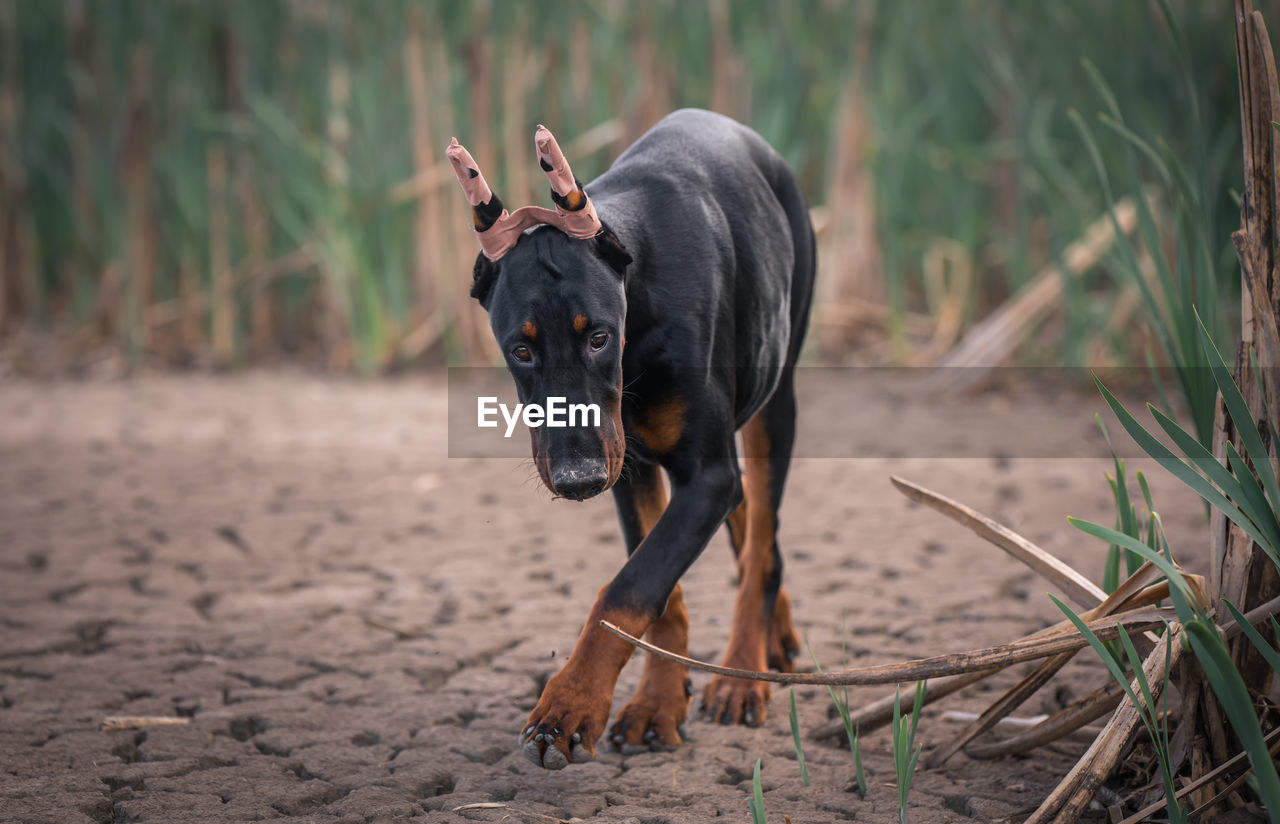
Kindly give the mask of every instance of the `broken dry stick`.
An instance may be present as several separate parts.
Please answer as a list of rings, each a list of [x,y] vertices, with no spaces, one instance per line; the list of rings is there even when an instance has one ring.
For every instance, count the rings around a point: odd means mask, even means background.
[[[930,507],[963,525],[1002,549],[1056,586],[1080,606],[1088,608],[1095,606],[1106,598],[1106,593],[1085,576],[1051,554],[1001,524],[969,507],[896,476],[891,476],[891,483],[909,498]]]
[[[190,719],[186,717],[158,716],[110,716],[103,719],[100,730],[107,731],[115,731],[136,729],[153,726],[178,725],[186,725],[190,723]]]
[[[693,669],[743,679],[778,683],[841,686],[891,684],[1006,667],[1013,664],[1039,659],[1082,648],[1088,643],[1078,632],[1065,630],[1044,637],[1024,640],[966,652],[949,654],[905,662],[879,665],[828,673],[793,673],[761,672],[714,665],[686,657],[655,646],[631,635],[607,621],[601,621],[600,626],[630,644],[665,659],[675,661]],[[1146,608],[1127,612],[1089,623],[1089,627],[1101,640],[1111,640],[1119,636],[1117,625],[1123,623],[1130,632],[1154,629],[1164,625],[1175,615],[1171,609]]]
[[[1075,650],[1057,655],[1041,663],[1037,669],[1004,694],[963,731],[949,742],[933,752],[925,762],[925,768],[937,768],[972,740],[1015,710],[1048,681],[1074,656]],[[1156,603],[1169,597],[1168,581],[1162,581],[1148,586],[1160,573],[1150,562],[1146,562],[1122,583],[1098,606],[1080,616],[1086,621],[1095,620],[1123,608],[1131,609]]]
[[[967,756],[976,759],[988,759],[1023,753],[1060,739],[1113,711],[1124,695],[1119,684],[1109,680],[1107,684],[1052,715],[1039,725],[1009,738],[989,743],[967,745],[964,749]]]
[[[1076,821],[1092,799],[1098,788],[1115,766],[1142,719],[1141,709],[1137,703],[1129,702],[1120,706],[1091,746],[1059,785],[1025,824],[1046,824],[1051,820],[1060,824]],[[1175,667],[1182,652],[1183,626],[1177,624],[1171,628],[1172,637],[1165,643],[1157,644],[1142,666],[1150,688],[1151,701],[1157,701],[1166,685],[1161,673]],[[1145,700],[1136,679],[1131,685],[1132,692]]]

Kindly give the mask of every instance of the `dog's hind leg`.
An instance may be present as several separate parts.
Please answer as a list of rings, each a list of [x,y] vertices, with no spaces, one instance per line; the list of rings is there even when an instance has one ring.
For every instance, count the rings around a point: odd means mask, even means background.
[[[783,672],[795,672],[794,662],[800,650],[800,639],[793,625],[790,600],[785,587],[779,585],[771,616],[767,650],[767,664],[769,668]],[[735,559],[740,565],[747,527],[747,502],[745,496],[743,502],[725,521]],[[780,554],[775,541],[775,553]],[[740,576],[743,571],[739,565]]]
[[[685,665],[647,655],[640,684],[632,698],[619,712],[607,736],[609,745],[625,753],[660,748],[674,748],[682,742],[678,729],[686,717],[690,693],[690,683]],[[653,464],[637,464],[629,478],[619,481],[614,488],[615,499],[629,554],[636,548],[657,522],[667,505],[667,496],[659,467]],[[677,583],[669,598],[664,613],[648,630],[647,639],[655,645],[687,656],[688,636],[688,616],[680,587]]]
[[[781,587],[782,561],[776,538],[780,505],[794,445],[796,408],[792,370],[787,368],[773,397],[742,429],[744,462],[744,499],[741,507],[727,519],[738,561],[739,585],[729,645],[723,660],[726,666],[763,671],[769,665],[788,670],[800,644],[791,623],[789,600]],[[703,689],[701,710],[707,720],[728,724],[740,722],[757,726],[765,720],[769,689],[766,683],[717,676]]]

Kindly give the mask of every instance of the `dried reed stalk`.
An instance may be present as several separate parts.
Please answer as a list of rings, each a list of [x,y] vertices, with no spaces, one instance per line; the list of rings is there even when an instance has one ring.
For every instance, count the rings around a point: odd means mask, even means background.
[[[1181,799],[1199,790],[1207,784],[1219,778],[1247,759],[1248,753],[1242,751],[1217,767],[1185,785],[1175,793],[1175,798]],[[1167,806],[1167,798],[1163,798],[1118,823],[1121,824],[1138,824]],[[1280,726],[1270,732],[1264,739],[1270,746],[1270,752],[1274,756],[1280,748]],[[1220,799],[1212,798],[1196,807],[1209,808]],[[1241,781],[1247,776],[1250,770],[1248,767],[1236,781]],[[1201,811],[1197,809],[1192,815]]]
[[[542,75],[537,55],[531,53],[522,39],[516,38],[504,52],[501,88],[502,142],[505,165],[505,182],[501,193],[506,202],[517,205],[535,202],[532,172],[537,166],[529,161],[535,156],[532,144],[532,128],[527,127],[527,102],[534,79]],[[524,11],[517,11],[515,25],[518,31],[527,25]],[[540,123],[546,116],[545,112],[539,112],[537,116]]]
[[[1245,190],[1241,205],[1241,227],[1232,237],[1242,269],[1242,320],[1241,343],[1236,355],[1234,375],[1254,421],[1265,421],[1268,413],[1267,402],[1276,403],[1280,388],[1274,370],[1280,367],[1280,332],[1275,324],[1280,311],[1280,258],[1276,249],[1276,218],[1280,196],[1280,147],[1275,144],[1274,124],[1280,116],[1280,88],[1269,34],[1261,14],[1253,10],[1251,0],[1235,0],[1235,22],[1237,59],[1240,81]],[[1280,571],[1238,528],[1226,531],[1227,545],[1214,555],[1221,558],[1221,590],[1214,593],[1216,598],[1224,598],[1246,611],[1280,592]],[[1277,676],[1247,640],[1239,639],[1231,647],[1232,658],[1249,688],[1256,694],[1269,694]],[[1256,346],[1266,389],[1261,391],[1254,377],[1248,350]],[[1225,425],[1220,437],[1230,439],[1244,452],[1239,434]],[[1278,470],[1276,443],[1267,444],[1273,471]]]
[[[1075,653],[1067,652],[1053,657],[1043,662],[1032,672],[990,706],[964,730],[949,742],[931,753],[924,763],[928,769],[940,766],[974,738],[989,729],[1019,707],[1071,660]],[[1145,563],[1097,607],[1080,616],[1087,621],[1106,616],[1126,605],[1130,608],[1156,603],[1169,597],[1168,581],[1163,581],[1149,588],[1145,585],[1159,573],[1150,563]]]
[[[0,53],[0,335],[4,334],[10,313],[18,314],[10,305],[10,294],[18,290],[19,271],[17,233],[17,218],[24,205],[20,187],[15,183],[22,170],[17,158],[9,157],[8,147],[15,144],[9,132],[16,131],[20,118],[20,90],[17,75],[19,62],[16,0],[0,1],[0,44],[4,45]]]
[[[890,722],[893,716],[895,699],[899,696],[895,693],[884,696],[850,711],[850,719],[853,726],[867,732]],[[993,675],[996,671],[990,670],[931,680],[926,684],[926,694],[921,705],[926,706]],[[848,736],[842,719],[837,718],[813,730],[808,737],[820,741]],[[914,712],[914,693],[901,695],[900,712]]]
[[[1063,251],[1061,270],[1056,263],[1046,267],[1004,304],[971,329],[949,353],[939,360],[932,384],[942,391],[963,391],[982,379],[988,370],[1003,363],[1012,355],[1048,312],[1061,303],[1064,277],[1077,277],[1092,269],[1117,240],[1110,212],[1101,216],[1085,230],[1082,236]],[[1137,209],[1131,198],[1124,198],[1111,207],[1117,223],[1124,234],[1131,234],[1137,224]]]
[[[748,105],[750,98],[750,72],[733,48],[731,32],[730,6],[727,0],[707,0],[712,33],[711,51],[712,71],[712,88],[710,106],[711,110],[742,120],[748,113]]]
[[[209,147],[207,158],[208,209],[211,277],[212,287],[212,329],[211,338],[212,352],[216,363],[223,366],[229,365],[233,358],[235,345],[234,330],[235,326],[232,271],[230,259],[229,222],[227,196],[227,157],[225,148],[219,144]]]
[[[1024,753],[1057,740],[1114,711],[1124,696],[1123,690],[1118,683],[1110,682],[1055,713],[1033,728],[1005,739],[988,743],[974,743],[965,747],[965,755],[975,759],[988,759]]]
[[[600,626],[630,644],[665,659],[677,662],[693,669],[736,678],[787,684],[805,684],[835,686],[856,686],[900,683],[985,670],[993,670],[1082,648],[1088,643],[1069,622],[1056,625],[1042,636],[959,653],[953,653],[905,662],[870,666],[828,673],[796,673],[762,672],[719,666],[699,661],[662,649],[629,634],[607,621],[601,620]],[[1104,641],[1119,637],[1118,625],[1123,624],[1130,631],[1145,631],[1163,626],[1173,616],[1172,609],[1140,608],[1091,622],[1087,625]]]
[[[871,306],[883,307],[881,326],[887,330],[895,318],[892,309],[885,304],[885,283],[877,220],[874,180],[867,162],[872,141],[871,124],[862,92],[863,75],[856,72],[845,83],[836,124],[836,138],[833,142],[832,173],[828,194],[831,222],[819,257],[822,273],[820,280],[822,318],[829,322],[819,327],[821,349],[829,353],[842,351],[855,341],[860,325],[852,322],[861,319],[828,307]],[[934,329],[932,319],[928,319],[928,330]]]
[[[1046,824],[1051,820],[1057,824],[1068,824],[1075,821],[1091,801],[1098,788],[1115,767],[1141,721],[1140,706],[1130,702],[1120,706],[1091,746],[1055,790],[1042,803],[1026,824]],[[1183,651],[1183,628],[1175,623],[1170,630],[1172,636],[1168,643],[1156,644],[1144,663],[1143,669],[1149,683],[1152,701],[1159,700],[1165,686],[1164,671],[1175,666]],[[1140,688],[1135,677],[1130,689],[1142,700]]]
[[[127,216],[128,234],[126,241],[128,298],[126,328],[132,349],[146,348],[149,342],[147,329],[138,322],[143,309],[152,300],[158,250],[158,231],[152,214],[151,191],[152,120],[150,99],[151,75],[151,58],[146,46],[138,45],[130,52],[128,82],[129,110],[121,160],[123,185]]]
[[[80,82],[71,83],[73,127],[68,130],[71,153],[70,180],[71,194],[71,221],[75,228],[76,248],[69,251],[60,263],[66,273],[65,283],[74,291],[80,291],[76,284],[83,283],[93,265],[89,250],[101,248],[101,223],[93,202],[92,166],[93,146],[92,135],[96,132],[92,106],[99,96],[98,79],[106,73],[99,73],[95,66],[95,36],[87,18],[84,0],[69,0],[65,9],[68,38],[68,55],[72,76],[80,78]],[[3,303],[3,287],[0,285],[0,303]],[[3,325],[3,311],[0,309],[0,325]]]
[[[1106,593],[1086,577],[1041,548],[1004,526],[971,508],[893,475],[891,482],[908,498],[930,507],[956,521],[1007,552],[1012,556],[1055,585],[1080,606],[1088,607],[1106,600]]]
[[[444,327],[437,319],[438,308],[437,285],[440,275],[438,267],[441,257],[441,193],[439,185],[427,185],[416,191],[416,205],[414,231],[414,283],[416,289],[414,319],[418,326],[411,334],[413,345],[407,350],[401,346],[401,357],[413,358],[436,342]],[[420,10],[412,8],[407,11],[407,32],[404,49],[406,87],[410,105],[413,131],[411,142],[415,181],[449,171],[436,161],[440,150],[436,144],[440,142],[432,128],[429,88],[426,65],[424,26]],[[441,183],[448,178],[440,175]]]
[[[242,266],[255,269],[265,264],[271,253],[271,223],[256,184],[257,178],[254,157],[251,152],[239,152],[234,159],[234,189],[240,211],[246,254]],[[234,22],[224,28],[221,59],[226,111],[233,116],[243,116],[245,109],[244,68],[245,57],[241,40],[237,35]],[[250,351],[260,356],[270,349],[275,333],[275,301],[270,282],[263,280],[254,283],[250,312]]]
[[[976,511],[912,483],[893,477],[892,481],[900,491],[958,521],[1030,565],[1051,581],[1074,593],[1073,599],[1083,606],[1095,606],[1106,601],[1107,596],[1086,578],[1061,561],[1018,534]],[[876,727],[888,722],[892,716],[896,695],[887,695],[858,709],[852,716],[864,729]],[[924,704],[929,704],[994,674],[993,670],[962,675],[946,681],[931,681],[927,686]],[[811,737],[820,740],[844,735],[843,722],[837,719],[815,730]],[[906,696],[904,710],[913,708],[914,696]],[[1126,586],[1143,579],[1135,574],[1126,582]],[[1043,637],[1045,630],[1029,635],[1026,639]]]
[[[183,717],[159,716],[108,716],[103,719],[99,728],[103,731],[117,731],[137,729],[146,727],[155,726],[188,725],[191,718]]]

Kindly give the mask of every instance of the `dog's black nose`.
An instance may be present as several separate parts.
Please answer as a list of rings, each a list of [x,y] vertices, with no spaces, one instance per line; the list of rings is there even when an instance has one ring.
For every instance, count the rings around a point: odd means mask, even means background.
[[[575,500],[584,500],[602,492],[608,486],[608,468],[603,460],[584,460],[553,467],[551,474],[552,488],[556,495]]]

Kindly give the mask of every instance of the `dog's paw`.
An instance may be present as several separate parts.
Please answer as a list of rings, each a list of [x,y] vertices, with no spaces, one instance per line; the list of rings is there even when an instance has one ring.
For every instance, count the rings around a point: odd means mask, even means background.
[[[770,694],[769,683],[721,676],[715,676],[711,682],[704,688],[698,714],[705,721],[727,725],[741,723],[750,726],[761,726],[767,717],[767,704]]]
[[[583,763],[593,760],[596,742],[601,734],[608,716],[610,695],[594,695],[583,689],[564,685],[573,683],[574,679],[562,673],[549,681],[537,705],[520,733],[519,741],[523,754],[534,764],[552,770],[562,769],[572,763]]]
[[[682,739],[679,729],[687,714],[691,687],[689,680],[682,675],[660,683],[644,681],[631,700],[618,713],[606,739],[609,747],[626,755],[656,750],[669,751],[681,746]]]

